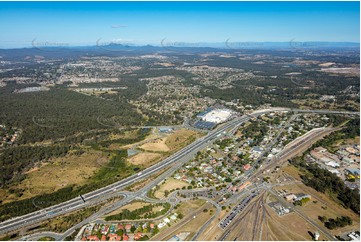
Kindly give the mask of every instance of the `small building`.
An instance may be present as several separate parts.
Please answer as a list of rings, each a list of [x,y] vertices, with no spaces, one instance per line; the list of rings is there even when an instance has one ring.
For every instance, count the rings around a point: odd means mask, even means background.
[[[343,150],[338,150],[336,153],[342,156],[348,156],[349,154],[347,151]]]
[[[160,229],[164,227],[166,224],[167,223],[162,222],[158,224],[158,228]]]
[[[103,227],[101,231],[101,233],[105,235],[106,234],[109,232],[109,228],[107,225]]]
[[[298,201],[299,201],[303,199],[307,198],[311,199],[311,195],[306,194],[302,193],[298,193],[300,194],[296,194],[296,198],[293,200]]]
[[[131,229],[132,225],[130,224],[126,224],[125,227],[127,233],[129,233]]]
[[[349,158],[350,159],[354,162],[360,163],[360,156],[356,155],[350,155]]]
[[[298,197],[294,194],[292,193],[287,195],[286,194],[285,199],[288,201],[292,201]]]
[[[319,153],[323,153],[327,152],[327,149],[326,149],[322,147],[318,147],[314,149],[314,151]]]
[[[168,240],[169,241],[180,241],[180,238],[178,236],[174,235],[173,237]]]
[[[357,152],[357,150],[352,147],[347,147],[345,150],[350,153],[352,154],[356,154]]]
[[[332,161],[328,161],[330,162],[326,163],[327,166],[330,166],[334,168],[341,166],[336,162]]]
[[[318,231],[316,231],[314,235],[315,242],[316,241],[318,241],[320,235]]]
[[[340,176],[340,172],[336,169],[329,169],[330,172],[339,176]]]
[[[258,146],[256,146],[252,148],[252,153],[261,154],[263,152],[263,148]]]
[[[164,133],[168,133],[173,132],[174,129],[170,127],[160,127],[159,130],[159,132]]]
[[[143,236],[141,232],[139,232],[134,235],[134,240],[138,240],[142,238]]]
[[[91,235],[93,236],[88,236],[87,240],[88,239],[90,241],[100,241],[98,237],[95,235]]]
[[[352,241],[360,241],[360,236],[354,232],[351,233],[347,235],[349,236],[347,237],[351,238]]]
[[[343,157],[342,160],[343,162],[348,163],[353,163],[354,161],[354,160],[348,157]]]
[[[243,168],[246,172],[247,171],[251,169],[251,165],[249,164],[247,164],[243,166]]]
[[[120,230],[124,230],[124,228],[123,224],[118,224],[117,229]]]
[[[108,238],[109,236],[109,241],[120,241],[121,239],[121,237],[119,235],[115,234],[109,234]]]
[[[360,176],[360,170],[356,168],[347,168],[346,171],[348,174],[351,174],[358,177]]]

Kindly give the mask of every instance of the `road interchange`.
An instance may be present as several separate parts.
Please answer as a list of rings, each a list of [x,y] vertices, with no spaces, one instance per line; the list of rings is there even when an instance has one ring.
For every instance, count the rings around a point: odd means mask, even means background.
[[[0,224],[0,234],[16,230],[29,225],[38,223],[44,220],[74,211],[86,207],[91,206],[112,196],[124,196],[123,200],[119,201],[117,206],[113,206],[113,208],[126,204],[133,200],[138,196],[146,194],[146,192],[160,182],[160,181],[169,176],[191,158],[199,151],[209,145],[209,142],[216,140],[222,135],[222,133],[243,123],[254,117],[271,112],[280,111],[286,111],[312,113],[332,113],[350,115],[359,115],[359,113],[338,111],[318,110],[300,110],[298,109],[292,110],[284,108],[271,108],[273,109],[255,111],[251,114],[238,117],[220,126],[216,129],[210,132],[205,136],[199,139],[160,162],[144,170],[140,173],[131,176],[105,187],[83,195],[85,199],[85,203],[79,198],[75,198],[65,202],[22,216],[10,219]],[[118,191],[141,180],[149,177],[153,175],[157,172],[168,167],[172,167],[146,186],[134,195],[130,196],[123,192]],[[110,208],[105,212],[109,212]]]

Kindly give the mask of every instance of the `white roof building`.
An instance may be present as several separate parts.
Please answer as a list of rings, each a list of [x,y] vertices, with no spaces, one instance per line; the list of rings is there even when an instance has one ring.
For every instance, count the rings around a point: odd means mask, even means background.
[[[158,228],[160,229],[166,225],[164,222],[160,222],[162,223],[158,224]]]
[[[331,162],[326,163],[326,165],[333,167],[333,168],[341,166],[339,164],[333,161],[329,161]]]
[[[232,111],[227,109],[216,109],[209,112],[202,117],[202,120],[205,121],[215,123],[220,123],[224,122],[232,115]]]

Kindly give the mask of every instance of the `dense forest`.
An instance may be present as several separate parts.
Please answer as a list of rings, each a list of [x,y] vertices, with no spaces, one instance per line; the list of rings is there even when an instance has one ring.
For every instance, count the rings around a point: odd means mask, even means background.
[[[113,117],[117,117],[117,121],[122,125],[139,125],[144,121],[142,117],[132,106],[122,99],[116,102],[112,102],[98,98],[88,96],[60,88],[54,88],[49,91],[44,92],[24,93],[11,94],[11,85],[0,89],[0,120],[7,126],[21,128],[23,132],[18,142],[23,144],[46,140],[49,139],[62,138],[79,132],[83,132],[94,129],[105,129],[104,125],[98,121],[99,118],[109,120]]]
[[[69,150],[71,146],[20,146],[16,147],[10,148],[4,150],[0,155],[0,165],[2,168],[0,175],[0,182],[1,188],[10,183],[15,181],[13,179],[14,177],[18,181],[24,177],[23,172],[25,168],[31,168],[35,164],[40,161],[55,157],[65,156]]]

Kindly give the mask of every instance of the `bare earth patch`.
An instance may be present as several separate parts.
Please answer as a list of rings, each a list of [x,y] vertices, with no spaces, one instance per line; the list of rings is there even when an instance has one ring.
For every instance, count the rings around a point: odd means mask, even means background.
[[[190,185],[186,182],[174,179],[175,178],[168,178],[164,184],[160,185],[160,189],[156,190],[154,194],[155,197],[160,198],[160,199],[165,197],[165,191],[167,190],[169,191],[174,190],[178,188],[180,189],[185,186],[186,186]]]
[[[351,226],[347,226],[343,228],[333,229],[335,230],[330,230],[329,229],[330,233],[338,235],[344,232],[354,230],[358,230],[360,224],[360,220],[359,216],[349,209],[345,209],[340,203],[340,202],[332,198],[328,195],[318,192],[314,189],[303,184],[294,184],[296,185],[283,186],[279,189],[284,189],[288,192],[297,193],[303,193],[311,195],[311,199],[308,203],[303,206],[299,207],[304,213],[308,217],[318,224],[324,227],[324,225],[320,220],[319,222],[318,216],[325,216],[328,218],[334,218],[342,216],[348,216],[352,219],[353,223]],[[300,176],[297,174],[299,173],[298,169],[292,166],[288,166],[291,168],[285,170],[288,174],[296,178]]]
[[[146,150],[146,151],[165,152],[169,151],[170,149],[166,144],[166,139],[168,138],[161,138],[154,140],[150,141],[147,143],[143,144],[140,148]]]
[[[85,184],[88,178],[90,178],[101,166],[98,161],[105,159],[107,162],[107,158],[102,156],[101,152],[93,151],[86,153],[79,156],[69,155],[65,157],[53,159],[52,162],[44,163],[37,168],[32,169],[26,173],[26,178],[21,183],[13,188],[20,188],[24,189],[23,195],[19,198],[18,198],[11,194],[3,199],[3,203],[24,199],[30,198],[41,194],[54,192],[66,186],[75,184],[80,185]]]
[[[150,203],[144,202],[136,201],[131,203],[130,203],[108,214],[106,214],[106,216],[115,215],[120,213],[126,209],[130,210],[128,211],[133,211],[133,210],[141,208],[145,206],[150,205]]]
[[[128,158],[128,162],[135,165],[141,165],[147,167],[153,164],[158,158],[162,157],[162,154],[146,152],[143,152]]]
[[[183,129],[181,129],[176,131],[168,137],[167,138],[165,144],[172,150],[180,148],[180,146],[184,146],[185,143],[189,144],[201,135],[197,133],[197,132],[189,130]]]

